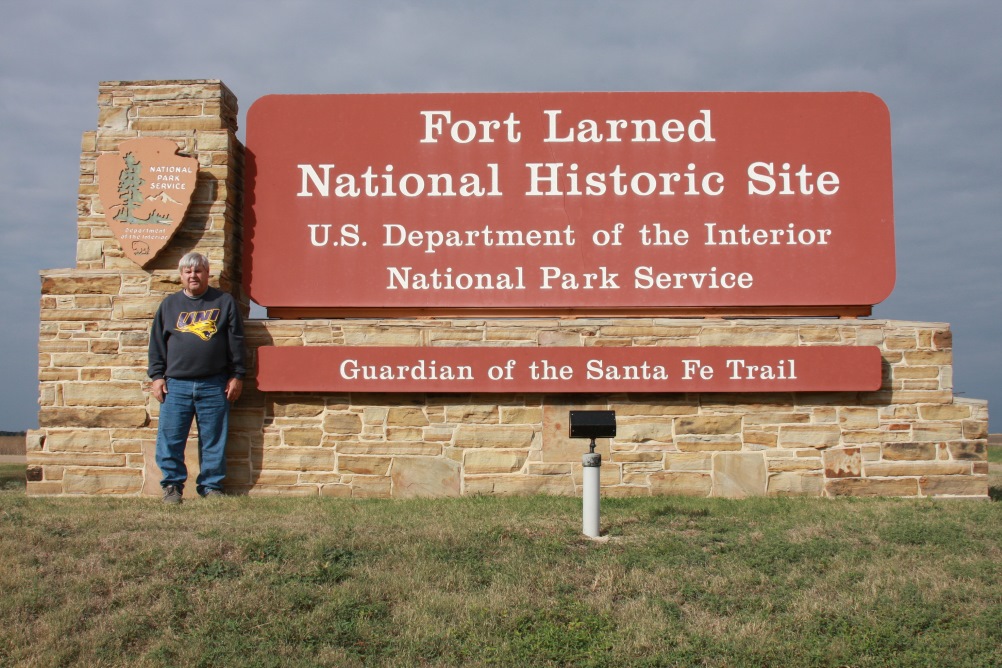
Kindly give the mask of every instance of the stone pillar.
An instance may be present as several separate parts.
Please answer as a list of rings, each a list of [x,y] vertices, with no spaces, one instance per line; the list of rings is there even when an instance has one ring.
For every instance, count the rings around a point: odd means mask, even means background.
[[[242,190],[243,148],[236,138],[237,98],[218,80],[103,82],[98,87],[98,130],[83,133],[77,228],[76,268],[41,271],[41,318],[39,342],[39,429],[28,434],[28,494],[100,493],[139,493],[149,472],[146,453],[152,452],[159,405],[149,397],[146,372],[148,336],[154,313],[162,297],[180,288],[176,267],[181,256],[194,249],[210,258],[213,283],[234,294],[246,311],[248,302],[240,287],[241,245],[240,213]],[[144,269],[127,258],[106,222],[98,193],[97,158],[104,153],[116,153],[123,140],[154,136],[175,141],[181,154],[197,158],[199,169],[195,191],[185,218],[168,246]]]

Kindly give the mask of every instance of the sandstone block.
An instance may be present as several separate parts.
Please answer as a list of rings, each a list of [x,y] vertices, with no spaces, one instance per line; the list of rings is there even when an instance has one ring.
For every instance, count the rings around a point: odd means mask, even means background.
[[[566,475],[568,476],[572,474],[574,465],[570,463],[557,463],[535,462],[528,462],[525,470],[528,475],[548,475],[561,476]]]
[[[495,424],[499,423],[499,407],[496,405],[472,405],[468,406],[451,406],[447,407],[445,417],[446,422],[453,422],[463,424],[470,424],[474,423],[487,424]]]
[[[323,430],[329,434],[356,434],[360,432],[362,428],[362,421],[359,415],[354,413],[331,413],[324,417]]]
[[[26,492],[28,496],[46,496],[59,495],[63,493],[63,485],[62,481],[38,481],[28,480],[26,483]]]
[[[674,429],[676,435],[711,435],[738,434],[741,430],[742,419],[740,415],[725,416],[683,417],[674,418]]]
[[[106,382],[69,382],[63,384],[63,401],[68,406],[96,406],[100,407],[123,406],[146,406],[146,396],[140,383],[104,381]]]
[[[936,380],[940,378],[942,367],[936,366],[915,366],[911,367],[905,366],[895,366],[892,371],[893,379],[897,381],[910,380]]]
[[[913,351],[905,352],[903,359],[904,363],[909,366],[925,366],[932,365],[947,366],[952,365],[952,352],[948,350],[943,350],[939,351]]]
[[[322,496],[334,498],[350,498],[352,495],[352,486],[345,484],[323,484],[320,488],[320,495]]]
[[[110,431],[103,429],[83,429],[71,431],[49,430],[46,440],[46,447],[49,452],[81,452],[112,453],[112,445]]]
[[[648,476],[651,492],[655,495],[670,495],[706,497],[710,495],[712,488],[712,479],[710,473],[705,473],[682,471],[664,471],[666,472],[653,473]]]
[[[779,472],[769,476],[767,491],[767,496],[821,496],[824,489],[824,483],[821,474],[786,472]]]
[[[313,429],[307,428],[287,428],[282,430],[282,436],[283,444],[287,446],[300,447],[311,447],[320,445],[323,438],[323,431],[318,428]]]
[[[979,420],[966,420],[962,422],[963,430],[964,439],[986,439],[989,437],[988,430],[988,422],[987,417]]]
[[[389,426],[394,426],[398,427],[407,426],[413,426],[420,427],[428,425],[429,421],[422,408],[415,406],[406,406],[402,407],[390,407],[387,414],[386,423]]]
[[[644,402],[632,403],[615,403],[608,407],[617,412],[617,419],[636,416],[642,417],[689,416],[695,416],[699,411],[698,405],[670,400],[666,400],[665,403],[648,403]]]
[[[884,345],[887,350],[914,350],[918,348],[918,342],[916,337],[913,333],[912,335],[889,335],[885,337]]]
[[[712,466],[712,454],[705,452],[697,452],[693,453],[668,453],[664,455],[665,467],[667,470],[678,471],[710,471]]]
[[[947,448],[951,458],[957,460],[985,461],[987,457],[987,444],[983,441],[959,441],[947,443]]]
[[[869,429],[877,429],[879,425],[879,412],[876,408],[862,407],[858,408],[852,407],[842,407],[837,410],[838,416],[838,423],[844,429],[852,430]]]
[[[289,486],[296,485],[299,481],[300,474],[294,471],[281,471],[272,470],[268,471],[256,471],[249,474],[249,480],[254,484],[260,486]],[[244,479],[235,471],[231,471],[228,469],[226,479],[235,483]]]
[[[459,426],[456,431],[455,442],[456,447],[476,448],[526,449],[530,447],[533,441],[534,431],[531,427],[523,426],[481,425],[464,425]]]
[[[918,480],[914,478],[882,479],[858,478],[844,478],[825,481],[825,491],[828,496],[915,496],[919,494]]]
[[[458,497],[461,493],[461,466],[455,461],[441,457],[428,458],[422,457],[399,457],[394,459],[390,474],[393,482],[393,496],[398,498]]]
[[[373,475],[384,476],[388,474],[393,459],[389,457],[357,456],[342,455],[337,458],[339,472],[350,473],[365,475]]]
[[[779,446],[783,448],[814,448],[818,449],[834,447],[838,445],[841,433],[839,427],[832,425],[785,425],[780,427],[779,440]]]
[[[744,498],[765,495],[767,477],[765,456],[761,453],[737,452],[715,454],[712,459],[713,469],[713,479],[710,496],[728,498]]]
[[[370,327],[345,327],[345,345],[354,346],[362,345],[379,346],[406,346],[411,347],[423,345],[422,330],[418,328],[400,327],[389,328],[376,326]]]
[[[811,414],[804,412],[797,412],[755,411],[747,413],[744,417],[744,426],[750,426],[773,425],[788,424],[807,424],[811,422]]]
[[[884,460],[899,461],[933,460],[936,459],[936,444],[928,442],[921,443],[913,442],[904,442],[900,443],[885,443],[882,450],[882,456]]]
[[[617,423],[615,442],[620,443],[656,443],[669,444],[673,442],[672,424],[670,420],[659,420],[661,421]]]
[[[283,497],[314,497],[318,496],[320,492],[318,486],[312,485],[266,486],[256,485],[244,488],[240,486],[234,486],[230,493],[246,494],[250,496]]]
[[[638,325],[607,325],[600,328],[601,336],[635,338],[635,337],[658,338],[666,335],[667,331],[664,327],[645,324]]]
[[[511,327],[487,326],[483,336],[484,340],[489,341],[520,342],[535,343],[538,335],[536,328],[532,327],[523,328]]]
[[[900,461],[896,462],[884,461],[882,462],[867,462],[864,466],[864,474],[869,477],[900,476],[945,475],[969,475],[972,471],[972,462],[932,461]]]
[[[688,437],[683,437],[676,440],[675,445],[680,452],[692,453],[701,452],[721,452],[740,451],[742,448],[742,444],[738,437],[733,437],[704,438]]]
[[[947,404],[945,405],[919,406],[919,414],[921,419],[931,421],[940,421],[961,420],[966,419],[971,417],[971,406],[963,404]]]
[[[464,483],[464,495],[481,494],[520,495],[547,494],[569,496],[576,495],[577,491],[570,476],[559,476],[549,475],[537,476],[496,475],[492,476],[466,476]]]
[[[492,449],[474,449],[466,451],[463,461],[463,473],[470,475],[475,474],[512,473],[520,470],[527,459],[527,452],[522,450],[512,451],[507,451]]]
[[[574,347],[582,345],[582,337],[579,332],[569,331],[556,331],[544,330],[539,332],[539,345],[546,347],[572,346]]]
[[[97,428],[120,427],[144,427],[148,421],[146,409],[141,407],[105,408],[42,407],[39,411],[39,424],[43,427],[80,427]]]
[[[195,138],[196,144],[196,150],[200,152],[215,151],[228,151],[230,147],[230,134],[224,131],[204,131],[198,133]]]
[[[47,439],[47,431],[39,430],[29,430],[26,432],[25,445],[26,452],[36,452],[42,450]]]
[[[114,339],[99,339],[90,341],[89,346],[89,351],[94,354],[117,354],[119,351],[119,342]]]
[[[439,443],[411,442],[348,442],[338,441],[334,444],[338,453],[344,455],[402,455],[425,456],[437,456],[442,454],[443,446]]]
[[[665,456],[663,452],[659,450],[637,451],[622,451],[612,450],[610,458],[611,462],[622,463],[657,463],[659,466],[663,461]]]
[[[451,442],[453,437],[454,429],[445,427],[430,427],[423,430],[423,440],[431,442]]]
[[[804,326],[797,329],[802,343],[838,343],[842,342],[842,336],[838,327],[828,327]]]
[[[89,294],[118,295],[121,289],[121,277],[117,274],[103,274],[89,275],[83,271],[69,275],[42,275],[42,295],[66,295]]]
[[[859,448],[834,448],[823,451],[822,456],[825,477],[830,478],[860,477],[862,471],[862,463],[861,452]]]
[[[363,476],[355,476],[351,478],[352,498],[391,498],[393,494],[392,480],[387,477]]]
[[[227,464],[226,477],[224,483],[225,487],[231,487],[235,485],[249,485],[252,481],[250,462],[245,460],[237,460],[227,457]],[[285,475],[295,478],[297,473],[285,473]]]
[[[334,471],[335,457],[333,450],[325,448],[287,447],[279,448],[265,448],[262,452],[260,468],[264,470],[273,469],[303,471]]]
[[[434,331],[428,333],[428,341],[435,345],[461,344],[464,342],[476,342],[483,341],[484,337],[483,333],[477,330],[459,329]]]
[[[151,297],[123,297],[117,300],[113,307],[113,318],[123,320],[152,320],[162,300],[158,295]]]
[[[776,448],[778,444],[778,430],[772,431],[760,431],[745,429],[742,439],[746,447],[750,449],[758,447],[763,448]]]
[[[912,439],[916,441],[938,441],[959,440],[964,438],[963,425],[958,422],[954,423],[943,423],[917,424],[912,427]]]
[[[919,483],[922,494],[928,496],[964,496],[984,498],[988,498],[988,475],[973,475],[971,476],[927,476],[920,478]]]
[[[789,473],[821,471],[824,467],[821,458],[809,457],[811,458],[767,458],[767,468],[770,473],[791,472]]]
[[[610,470],[621,471],[623,478],[631,480],[646,480],[645,476],[651,473],[664,471],[663,463],[659,462],[638,462],[632,463],[610,462],[603,459],[603,465],[600,473],[603,480]],[[583,467],[577,466],[577,472],[580,473]],[[582,478],[579,474],[576,478]]]
[[[419,441],[423,440],[423,429],[418,427],[387,427],[385,430],[385,436],[387,441]]]
[[[798,331],[785,328],[761,326],[763,327],[735,327],[715,329],[704,329],[699,338],[701,346],[731,346],[735,345],[750,346],[797,346],[799,337]]]
[[[111,468],[67,467],[64,472],[62,484],[64,493],[69,494],[137,494],[141,491],[143,484],[143,473],[140,469]]]
[[[100,240],[86,240],[82,239],[77,241],[77,262],[94,262],[98,261],[102,258],[104,249],[104,243]]]
[[[543,421],[543,413],[542,408],[538,406],[525,407],[513,406],[515,407],[500,406],[500,420],[501,424],[522,424],[526,425],[539,424]]]
[[[274,402],[272,409],[276,417],[280,416],[293,418],[316,417],[320,415],[324,410],[324,402],[323,398],[318,397],[308,399],[284,402]]]

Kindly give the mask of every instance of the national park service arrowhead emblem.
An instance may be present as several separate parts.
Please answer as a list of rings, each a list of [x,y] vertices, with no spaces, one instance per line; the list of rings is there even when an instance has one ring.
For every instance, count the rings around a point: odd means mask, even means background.
[[[174,141],[158,138],[139,138],[121,142],[119,152],[103,154],[97,160],[99,195],[109,227],[119,241],[126,256],[140,266],[148,264],[170,240],[180,226],[195,189],[198,166],[197,159],[177,155],[178,146]]]

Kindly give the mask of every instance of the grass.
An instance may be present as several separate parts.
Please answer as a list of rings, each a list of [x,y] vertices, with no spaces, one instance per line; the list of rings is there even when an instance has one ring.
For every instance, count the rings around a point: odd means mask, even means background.
[[[228,498],[167,507],[147,498],[25,498],[22,466],[2,465],[0,474],[0,665],[217,666],[989,666],[1002,664],[1002,503],[880,499],[756,499],[739,501],[679,498],[605,499],[602,504],[604,541],[589,541],[580,535],[580,500],[554,497],[371,501],[324,499]]]

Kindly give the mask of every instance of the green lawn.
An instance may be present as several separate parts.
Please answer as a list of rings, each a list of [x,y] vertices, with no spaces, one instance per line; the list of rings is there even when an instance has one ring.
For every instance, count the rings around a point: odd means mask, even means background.
[[[240,497],[166,507],[151,498],[25,498],[21,467],[2,466],[0,481],[0,665],[483,666],[1002,666],[1002,503],[881,499],[718,499],[652,498],[602,501],[604,539],[583,539],[579,499],[552,497],[377,501]]]

